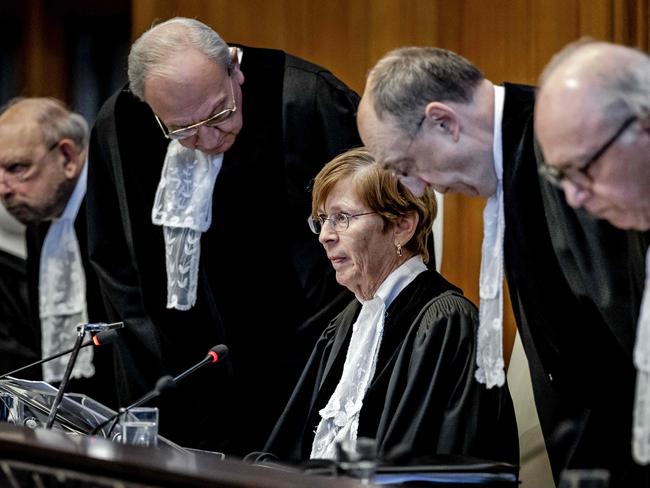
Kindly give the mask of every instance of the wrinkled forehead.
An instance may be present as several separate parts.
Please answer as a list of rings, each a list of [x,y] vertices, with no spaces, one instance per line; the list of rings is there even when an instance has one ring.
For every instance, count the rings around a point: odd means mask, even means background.
[[[39,126],[34,123],[27,123],[12,119],[6,119],[0,118],[0,160],[3,160],[30,155],[41,145],[45,143],[43,139],[43,134]]]
[[[229,81],[228,70],[217,62],[194,50],[189,50],[188,52],[176,54],[169,59],[154,72],[150,73],[145,80],[145,100],[151,105],[158,105],[170,110],[199,104],[207,98],[217,96],[226,90]]]

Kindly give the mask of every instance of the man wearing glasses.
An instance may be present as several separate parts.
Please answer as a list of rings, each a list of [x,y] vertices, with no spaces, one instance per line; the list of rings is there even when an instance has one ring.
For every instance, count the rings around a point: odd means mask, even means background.
[[[548,179],[562,189],[569,205],[580,208],[623,229],[649,230],[650,226],[650,140],[648,134],[648,111],[650,107],[650,60],[645,53],[621,46],[600,42],[581,41],[566,48],[557,55],[542,75],[536,119],[536,131],[543,149],[546,161],[543,170]]]
[[[505,271],[517,323],[529,363],[538,414],[555,480],[566,467],[604,468],[612,472],[612,486],[642,486],[630,454],[631,406],[634,377],[631,355],[631,346],[643,281],[643,249],[637,238],[572,209],[553,192],[559,191],[537,173],[543,158],[535,146],[533,127],[535,88],[507,83],[500,87],[489,82],[471,62],[452,52],[435,48],[403,48],[387,53],[370,72],[359,109],[358,122],[361,138],[382,165],[393,169],[412,190],[419,193],[427,185],[441,192],[454,192],[489,198],[484,213],[484,232],[480,284],[480,317],[477,379],[490,387],[504,383],[503,361],[501,357],[502,275]]]
[[[630,48],[602,42],[583,40],[569,45],[554,57],[542,74],[536,113],[536,132],[545,154],[546,164],[541,167],[542,174],[554,185],[561,189],[570,207],[583,209],[598,218],[606,220],[616,227],[647,232],[650,228],[650,140],[648,119],[650,111],[650,59],[646,53]],[[650,464],[650,305],[650,260],[646,257],[646,283],[636,335],[634,362],[637,368],[637,382],[634,410],[633,437],[633,455],[638,464]]]
[[[37,356],[14,367],[23,366],[29,362],[56,354],[71,347],[76,340],[78,323],[106,321],[96,278],[87,260],[84,200],[86,189],[86,161],[89,133],[88,125],[82,116],[68,110],[60,101],[49,98],[19,98],[9,102],[0,115],[0,200],[9,213],[26,226],[28,295],[31,312],[30,324],[24,323],[12,338],[19,343],[11,354],[19,355],[34,342],[37,346]],[[81,349],[72,373],[71,391],[85,393],[105,403],[113,404],[113,390],[103,385],[112,379],[111,351]],[[69,357],[65,356],[43,364],[41,373],[37,368],[26,372],[27,377],[34,376],[54,384],[62,380]],[[5,330],[3,336],[13,333]]]
[[[153,27],[134,43],[129,56],[129,87],[111,97],[100,113],[91,138],[89,181],[90,253],[101,279],[102,289],[116,319],[126,322],[117,349],[118,387],[125,404],[151,389],[162,374],[177,374],[201,360],[213,344],[224,343],[230,348],[229,363],[197,372],[161,401],[161,432],[182,445],[208,448],[241,455],[262,448],[288,397],[319,334],[347,301],[305,220],[310,213],[310,182],[324,164],[340,152],[360,144],[354,117],[359,97],[325,69],[279,51],[245,47],[231,48],[209,27],[193,19],[176,18]]]

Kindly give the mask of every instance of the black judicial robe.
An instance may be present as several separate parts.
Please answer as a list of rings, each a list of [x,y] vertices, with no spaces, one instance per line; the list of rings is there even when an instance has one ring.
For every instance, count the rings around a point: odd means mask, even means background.
[[[95,348],[93,352],[93,364],[95,368],[95,374],[90,378],[71,378],[67,392],[83,393],[110,407],[115,407],[116,401],[112,346],[111,344],[101,348]],[[42,358],[41,345],[41,326],[39,306],[40,263],[42,247],[46,237],[51,222],[44,222],[37,224],[31,224],[26,227],[27,267],[27,278],[29,293],[31,325],[37,335],[37,355],[36,360]],[[89,322],[107,322],[107,317],[99,287],[97,277],[88,259],[86,215],[85,197],[79,209],[74,225],[85,275],[86,285],[86,301],[88,318]],[[42,379],[42,366],[36,366],[30,374]],[[21,373],[16,376],[23,378],[29,378]],[[66,347],[73,347],[74,343]]]
[[[505,222],[504,250],[506,274],[517,323],[529,362],[538,413],[555,479],[564,467],[602,467],[612,471],[613,486],[645,486],[644,473],[631,461],[631,435],[632,403],[635,375],[632,359],[632,347],[644,277],[644,253],[647,246],[646,235],[634,232],[626,232],[569,207],[560,191],[552,188],[536,173],[542,154],[536,152],[533,129],[534,87],[506,84],[503,124],[503,171]]]
[[[25,260],[0,249],[0,375],[40,359],[40,331],[30,319],[26,266]],[[23,377],[29,379],[39,379],[38,368],[36,370],[26,371]]]
[[[360,414],[358,435],[377,439],[378,455],[384,457],[399,453],[400,460],[443,454],[467,455],[518,464],[518,440],[514,411],[507,387],[488,390],[474,379],[478,317],[476,307],[433,269],[420,274],[398,295],[387,309],[383,335],[374,376],[364,399]],[[320,421],[319,410],[326,406],[341,377],[354,323],[361,309],[361,303],[355,299],[330,324],[319,339],[288,404],[264,449],[285,461],[300,462],[309,459],[315,431]]]
[[[224,342],[230,349],[228,362],[200,370],[160,400],[160,433],[183,445],[209,448],[239,455],[261,448],[285,404],[316,340],[329,321],[348,303],[349,295],[338,286],[322,248],[306,224],[311,205],[310,182],[327,160],[359,143],[355,118],[358,96],[325,69],[279,51],[244,47],[241,68],[244,74],[243,95],[243,127],[231,149],[227,151],[214,189],[211,228],[202,235],[196,306],[187,311],[167,310],[163,228],[151,224],[151,212],[168,142],[162,134],[149,107],[125,89],[111,97],[100,112],[91,137],[88,194],[90,252],[113,320],[125,320],[117,348],[117,379],[121,402],[128,403],[152,388],[161,374],[175,375],[203,359],[211,346]]]

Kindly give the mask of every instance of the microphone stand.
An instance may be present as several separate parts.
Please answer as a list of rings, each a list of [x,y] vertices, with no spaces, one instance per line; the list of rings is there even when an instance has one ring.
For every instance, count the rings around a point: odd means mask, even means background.
[[[72,350],[72,354],[68,361],[65,372],[49,414],[45,428],[49,430],[52,426],[58,409],[63,398],[64,392],[68,385],[72,371],[74,366],[86,332],[85,324],[77,327],[77,337]]]
[[[91,346],[97,347],[109,344],[116,339],[116,333],[112,330],[106,330],[98,333],[89,341],[82,344],[80,349]],[[74,351],[74,347],[40,360],[39,360],[6,373],[0,374],[0,380],[30,368],[44,363],[53,360],[70,353]]]

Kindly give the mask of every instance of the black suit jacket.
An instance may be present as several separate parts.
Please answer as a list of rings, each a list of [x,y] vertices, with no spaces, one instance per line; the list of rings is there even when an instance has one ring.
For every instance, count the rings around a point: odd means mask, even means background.
[[[504,250],[507,279],[517,323],[530,365],[536,404],[551,463],[556,480],[563,467],[602,467],[612,470],[615,484],[628,475],[630,483],[639,474],[631,460],[631,417],[635,375],[631,352],[644,276],[644,253],[647,243],[644,234],[621,231],[565,204],[564,195],[538,176],[537,168],[541,161],[541,154],[536,152],[533,129],[534,87],[506,84],[503,124],[503,173],[505,220]]]
[[[231,149],[227,150],[214,190],[211,228],[202,235],[197,304],[188,311],[167,310],[163,228],[151,224],[151,211],[167,145],[149,107],[125,89],[114,95],[100,111],[91,139],[88,196],[91,259],[96,267],[113,319],[126,321],[118,346],[117,373],[122,402],[127,402],[153,387],[159,375],[176,374],[202,359],[213,344],[226,343],[230,349],[229,363],[201,371],[184,382],[177,391],[161,400],[161,432],[184,445],[209,447],[240,454],[261,448],[289,395],[314,342],[329,320],[346,304],[348,295],[334,282],[334,274],[315,236],[310,233],[305,220],[310,213],[310,182],[322,165],[337,154],[359,143],[355,120],[358,96],[325,69],[278,51],[243,47],[243,127]]]

